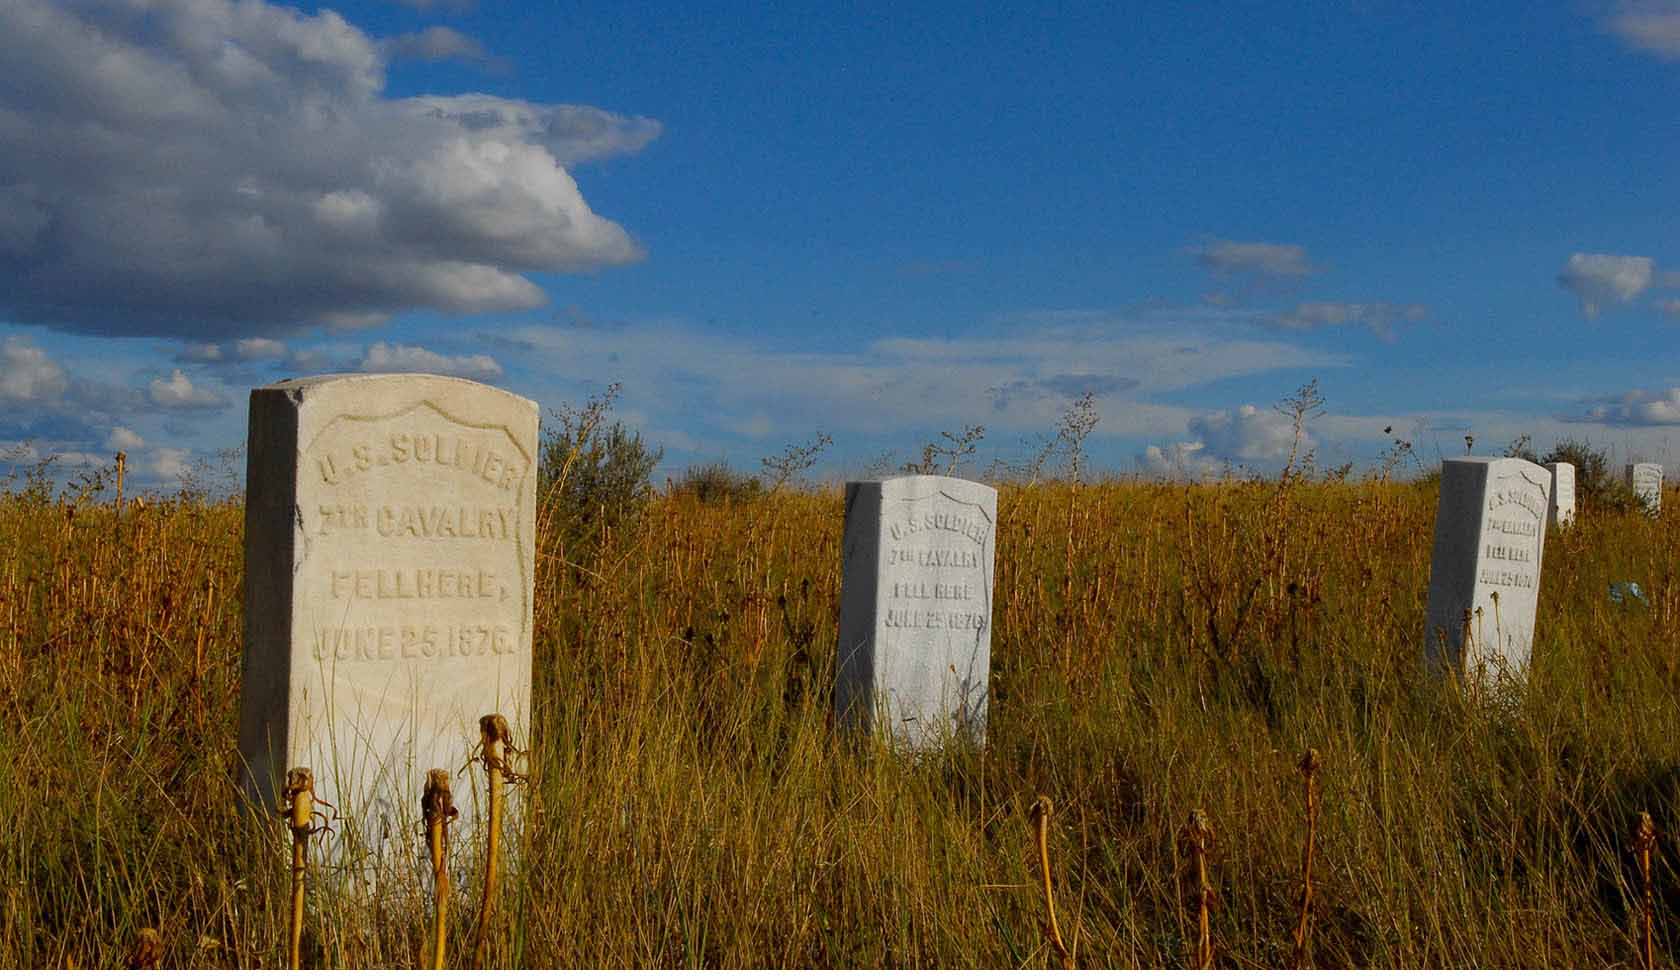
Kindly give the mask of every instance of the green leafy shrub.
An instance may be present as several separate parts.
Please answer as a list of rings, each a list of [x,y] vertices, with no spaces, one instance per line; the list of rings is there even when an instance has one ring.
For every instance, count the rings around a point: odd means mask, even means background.
[[[566,405],[552,412],[553,422],[544,427],[538,474],[539,519],[569,554],[585,552],[605,534],[619,532],[635,522],[653,493],[651,477],[663,455],[663,449],[648,449],[640,433],[617,421],[607,424],[605,418],[620,389],[616,383],[578,410]]]
[[[1629,486],[1617,479],[1610,469],[1605,451],[1593,449],[1587,441],[1570,439],[1559,443],[1540,462],[1544,464],[1555,462],[1571,463],[1575,469],[1577,505],[1596,510],[1628,514],[1642,507]]]
[[[763,494],[765,490],[759,478],[733,470],[725,460],[689,466],[673,488],[673,493],[691,495],[702,503],[737,503],[749,501]]]

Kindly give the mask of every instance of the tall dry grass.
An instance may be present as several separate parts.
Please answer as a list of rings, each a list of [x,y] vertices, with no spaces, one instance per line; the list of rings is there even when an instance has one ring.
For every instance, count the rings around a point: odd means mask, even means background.
[[[1372,483],[1174,487],[1114,483],[1001,492],[989,747],[916,762],[835,740],[827,724],[839,591],[840,493],[781,493],[745,504],[658,497],[639,521],[568,555],[541,542],[536,714],[520,828],[497,906],[489,966],[1053,966],[1030,811],[1040,793],[1056,801],[1050,841],[1057,915],[1081,966],[1180,966],[1194,961],[1198,939],[1196,873],[1179,840],[1185,814],[1200,808],[1219,832],[1207,855],[1215,966],[1289,966],[1299,925],[1305,824],[1297,763],[1309,747],[1320,751],[1310,961],[1324,967],[1586,967],[1639,962],[1643,894],[1629,831],[1641,810],[1673,828],[1680,803],[1680,519],[1584,514],[1576,530],[1547,542],[1536,661],[1528,687],[1474,700],[1429,678],[1419,663],[1435,496],[1431,487]],[[274,967],[284,961],[289,900],[288,837],[277,819],[239,804],[235,742],[240,663],[241,515],[238,506],[178,498],[116,508],[15,493],[0,499],[0,867],[0,966],[121,966],[148,927],[159,931],[164,966]],[[323,874],[311,877],[302,953],[306,966],[418,966],[435,944],[429,862],[417,824],[412,875],[381,879],[372,898]],[[1653,854],[1656,962],[1671,963],[1678,881],[1666,839]],[[475,890],[453,888],[455,936],[471,928]],[[1610,603],[1609,581],[1638,580],[1649,606]]]

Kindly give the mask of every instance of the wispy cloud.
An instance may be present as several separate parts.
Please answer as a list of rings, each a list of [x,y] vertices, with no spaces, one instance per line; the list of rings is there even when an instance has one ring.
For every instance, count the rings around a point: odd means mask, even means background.
[[[490,69],[501,71],[510,67],[507,60],[492,56],[480,41],[452,28],[434,25],[425,29],[381,39],[379,43],[381,52],[390,60],[406,59],[430,62],[457,61],[480,65]]]
[[[418,344],[378,341],[364,347],[334,342],[319,346],[295,345],[268,338],[247,338],[232,342],[182,344],[173,355],[175,363],[200,366],[214,373],[223,383],[234,386],[260,384],[263,376],[280,370],[295,373],[364,372],[433,373],[490,382],[503,377],[503,366],[486,353],[442,353]],[[153,381],[154,387],[179,386],[180,382],[172,378]]]
[[[547,105],[478,94],[452,96],[420,96],[404,103],[410,111],[425,118],[446,121],[480,142],[517,144],[536,141],[560,164],[569,165],[639,152],[663,132],[659,121],[639,116],[624,116],[593,107],[577,105]]]
[[[1318,302],[1302,302],[1290,310],[1264,317],[1264,322],[1286,329],[1307,330],[1351,325],[1365,328],[1384,339],[1393,340],[1395,325],[1420,322],[1429,318],[1428,308],[1420,304],[1397,304],[1385,302]]]
[[[1299,278],[1309,276],[1316,271],[1308,261],[1305,247],[1294,244],[1263,242],[1245,242],[1215,239],[1204,244],[1190,247],[1186,250],[1205,268],[1215,273],[1259,275],[1280,278]]]
[[[441,354],[417,345],[392,344],[381,342],[370,346],[358,366],[359,370],[369,372],[427,373],[462,377],[475,380],[488,381],[499,378],[504,371],[494,358],[483,354],[452,356]]]
[[[458,13],[466,13],[476,9],[477,4],[476,0],[393,0],[391,1],[425,13],[437,12]]]
[[[0,440],[0,474],[11,468],[50,464],[53,468],[61,470],[101,466],[112,462],[111,458],[102,454],[51,446],[44,447],[33,440]]]
[[[1184,430],[1194,412],[1167,402],[1163,396],[1195,385],[1277,371],[1299,374],[1347,363],[1345,358],[1254,334],[1246,319],[1187,312],[1140,320],[1107,313],[1041,313],[995,322],[973,333],[949,338],[884,337],[849,353],[803,352],[741,340],[722,340],[683,322],[641,323],[614,329],[536,325],[497,331],[489,341],[505,346],[510,359],[562,389],[568,399],[616,380],[624,383],[626,406],[663,421],[682,419],[694,444],[718,449],[749,440],[797,437],[818,430],[878,439],[910,433],[919,438],[968,424],[984,424],[993,434],[1053,432],[1072,399],[1087,391],[1097,394],[1101,437],[1151,436]]]
[[[1616,5],[1606,24],[1608,30],[1630,48],[1670,60],[1680,59],[1680,3],[1673,0],[1624,0]]]
[[[254,337],[241,339],[231,343],[189,343],[182,346],[175,354],[175,361],[183,363],[214,365],[282,360],[288,355],[288,348],[285,342],[268,338]]]
[[[0,4],[0,35],[22,39],[0,63],[0,246],[0,318],[100,334],[172,337],[214,343],[238,337],[277,336],[314,324],[373,322],[418,307],[460,313],[530,308],[547,299],[528,273],[576,271],[636,261],[643,252],[622,227],[592,211],[566,167],[576,162],[635,151],[659,134],[658,123],[581,106],[539,104],[487,96],[405,99],[384,97],[385,54],[377,42],[328,9],[314,15],[256,0],[113,0],[103,3],[10,0]],[[463,35],[428,31],[410,43],[415,50],[464,53]]]

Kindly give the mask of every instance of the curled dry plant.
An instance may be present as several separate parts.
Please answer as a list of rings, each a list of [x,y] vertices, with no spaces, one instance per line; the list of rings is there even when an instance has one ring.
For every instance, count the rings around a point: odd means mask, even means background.
[[[484,876],[484,888],[474,941],[473,968],[482,970],[487,953],[490,923],[493,913],[499,867],[500,840],[505,802],[505,786],[524,781],[509,764],[509,754],[519,751],[511,744],[509,723],[501,714],[490,714],[480,718],[481,740],[470,761],[481,761],[488,777],[488,836]]]
[[[449,882],[447,868],[449,837],[449,826],[458,816],[458,809],[453,806],[449,772],[433,768],[428,773],[421,801],[428,850],[432,865],[434,884],[435,921],[432,969],[443,970],[445,963]]]
[[[128,969],[132,970],[159,969],[163,952],[163,945],[161,936],[155,928],[145,927],[139,930],[136,936],[134,948],[126,964]]]
[[[1182,847],[1192,856],[1195,871],[1197,892],[1196,901],[1198,931],[1194,967],[1198,969],[1210,969],[1213,961],[1213,945],[1211,935],[1211,908],[1214,897],[1208,874],[1207,856],[1215,838],[1213,828],[1205,812],[1198,808],[1191,811],[1181,834]]]
[[[315,817],[320,816],[313,808],[317,802],[332,809],[332,803],[315,796],[315,783],[311,768],[299,767],[288,770],[278,815],[287,820],[292,839],[291,864],[291,899],[288,938],[288,969],[300,968],[302,927],[304,915],[308,839],[314,834],[331,830],[329,825],[314,826]]]

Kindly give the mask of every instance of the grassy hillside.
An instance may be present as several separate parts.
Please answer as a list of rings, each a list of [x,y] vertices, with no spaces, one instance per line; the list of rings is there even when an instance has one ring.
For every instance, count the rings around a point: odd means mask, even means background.
[[[1196,945],[1195,878],[1180,835],[1192,808],[1204,809],[1216,833],[1209,860],[1216,965],[1288,966],[1306,830],[1299,759],[1311,747],[1322,755],[1312,954],[1320,967],[1585,967],[1634,963],[1638,879],[1630,850],[1635,813],[1648,809],[1664,832],[1680,826],[1680,500],[1660,520],[1585,511],[1578,527],[1547,542],[1534,670],[1528,687],[1474,700],[1428,676],[1419,664],[1435,501],[1430,485],[1348,484],[1111,485],[1002,490],[1000,508],[989,750],[911,763],[833,738],[827,719],[838,609],[842,504],[838,490],[705,503],[685,494],[654,497],[638,521],[539,542],[536,733],[519,870],[505,884],[494,962],[524,966],[1051,966],[1029,809],[1040,793],[1054,802],[1049,841],[1061,926],[1082,966],[1181,966]],[[165,966],[275,966],[283,961],[287,854],[279,822],[244,810],[235,791],[242,573],[240,508],[185,499],[68,507],[36,493],[0,497],[0,966],[121,966],[143,925],[161,931]],[[345,967],[417,965],[430,928],[419,862],[358,897],[313,880],[305,944],[310,962]],[[1680,879],[1666,835],[1656,857],[1658,963],[1680,938]],[[1637,580],[1649,605],[1611,603],[1610,581]],[[476,898],[459,895],[454,935],[464,938]]]

